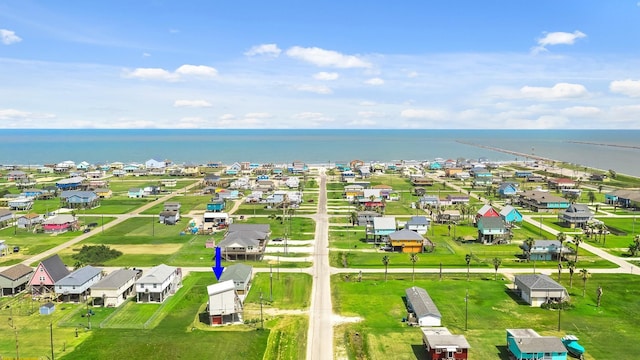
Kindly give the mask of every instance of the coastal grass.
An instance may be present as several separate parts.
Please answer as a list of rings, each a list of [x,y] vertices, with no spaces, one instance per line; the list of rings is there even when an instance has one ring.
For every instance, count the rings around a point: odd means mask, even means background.
[[[293,360],[304,359],[306,355],[308,321],[308,317],[304,316],[286,316],[268,322],[269,330],[269,339],[262,359]]]
[[[142,214],[151,215],[156,215],[160,213],[164,208],[164,203],[167,202],[175,202],[180,203],[181,207],[180,209],[180,213],[185,215],[192,211],[200,211],[205,212],[207,203],[209,203],[211,199],[211,195],[190,195],[186,196],[182,195],[177,195],[160,204],[155,205],[152,207],[140,213]]]
[[[260,295],[262,294],[264,310],[270,308],[292,310],[308,310],[310,303],[310,299],[312,280],[311,276],[307,274],[285,273],[280,273],[274,268],[272,274],[266,273],[256,273],[253,280],[250,291],[245,301],[245,309],[259,309],[260,301]],[[272,281],[272,287],[273,291],[271,294],[271,288],[270,281]]]
[[[203,305],[207,300],[206,286],[214,282],[212,273],[192,273],[185,280],[185,285],[172,297],[166,301],[170,302],[174,297],[176,301],[164,308],[165,315],[153,329],[119,329],[105,328],[92,330],[91,335],[74,352],[66,354],[62,359],[112,359],[116,358],[145,359],[149,358],[170,359],[197,359],[210,358],[212,354],[227,359],[258,360],[263,359],[270,335],[270,329],[255,331],[243,325],[230,327],[216,328],[217,331],[204,331],[194,325],[194,322],[199,322],[199,315]],[[192,284],[187,284],[187,279],[191,279]]]
[[[185,235],[179,235],[184,229],[179,226],[172,226],[157,223],[157,217],[132,217],[119,224],[82,241],[86,243],[109,244],[151,244],[174,243],[181,243],[185,242]]]
[[[100,206],[92,209],[80,210],[77,213],[88,214],[126,214],[156,199],[150,197],[144,198],[130,198],[123,196],[115,196],[108,199],[100,199]]]
[[[491,273],[473,276],[466,282],[466,274],[447,274],[441,281],[437,274],[421,276],[412,282],[410,274],[389,274],[386,283],[382,274],[365,274],[361,282],[352,281],[356,276],[332,275],[332,297],[335,311],[344,316],[357,316],[363,318],[361,322],[339,326],[336,330],[337,346],[346,349],[349,359],[366,358],[382,358],[391,353],[398,359],[414,359],[424,355],[420,329],[408,326],[400,320],[407,315],[404,302],[405,288],[416,286],[425,288],[442,314],[442,324],[455,334],[463,334],[471,345],[469,357],[480,359],[509,359],[506,351],[505,328],[532,328],[542,335],[557,336],[575,334],[586,349],[585,359],[625,358],[640,351],[640,344],[634,338],[640,328],[635,320],[640,310],[640,303],[627,301],[640,295],[640,279],[630,275],[594,274],[586,283],[586,296],[582,296],[582,281],[574,279],[573,288],[569,288],[571,308],[563,310],[560,317],[560,331],[558,331],[558,311],[528,306],[507,288],[509,282],[504,280],[494,281]],[[596,307],[596,288],[600,285],[604,288],[604,293],[601,307]],[[561,283],[568,287],[568,276],[562,279]],[[362,301],[362,294],[367,294],[367,301]],[[468,290],[469,302],[464,302]]]

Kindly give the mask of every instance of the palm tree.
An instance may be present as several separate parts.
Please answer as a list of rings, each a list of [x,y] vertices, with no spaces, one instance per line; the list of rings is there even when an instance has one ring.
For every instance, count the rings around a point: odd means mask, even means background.
[[[410,260],[412,263],[412,281],[415,281],[415,264],[419,259],[417,253],[411,253],[410,256]]]
[[[577,264],[578,258],[578,252],[580,244],[583,242],[583,239],[581,234],[577,234],[573,236],[573,240],[572,240],[576,247],[575,252],[575,258],[574,260]]]
[[[594,203],[596,197],[594,192],[591,189],[587,194],[589,202],[590,202],[592,206],[593,205],[593,201]]]
[[[600,231],[602,235],[603,243],[603,247],[607,246],[606,245],[606,235],[608,232],[608,227],[603,223],[601,223],[600,227]]]
[[[384,264],[385,268],[385,283],[387,280],[387,273],[389,261],[390,260],[388,256],[386,254],[382,259],[382,263]]]
[[[561,263],[563,246],[563,242],[566,241],[567,237],[565,233],[563,232],[559,232],[556,236],[560,244],[558,256],[558,264],[560,264]]]
[[[494,280],[497,280],[497,274],[498,270],[502,263],[502,261],[501,259],[496,257],[492,259],[492,262],[494,266],[495,271]]]
[[[563,268],[562,263],[558,263],[558,284],[561,280],[561,276],[562,268]]]
[[[535,242],[533,238],[532,237],[528,237],[524,242],[527,248],[526,251],[527,258],[527,262],[531,261],[530,260],[531,255],[531,251],[533,247]]]
[[[581,269],[580,271],[583,282],[583,297],[585,296],[586,290],[586,286],[587,280],[591,275],[587,269]]]
[[[567,260],[567,266],[569,270],[570,276],[570,288],[572,288],[572,280],[575,270],[576,266],[576,262],[574,261],[569,260],[568,262]]]
[[[598,288],[596,292],[597,298],[597,307],[600,307],[601,302],[601,298],[603,294],[603,290],[601,286],[598,286]]]

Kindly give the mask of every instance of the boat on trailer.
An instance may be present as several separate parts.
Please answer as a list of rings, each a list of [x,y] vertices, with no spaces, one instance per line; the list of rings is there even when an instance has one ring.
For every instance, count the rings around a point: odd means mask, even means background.
[[[583,359],[584,352],[585,350],[583,346],[578,343],[578,338],[574,335],[566,335],[560,339],[567,349],[568,352],[573,356],[579,359]]]

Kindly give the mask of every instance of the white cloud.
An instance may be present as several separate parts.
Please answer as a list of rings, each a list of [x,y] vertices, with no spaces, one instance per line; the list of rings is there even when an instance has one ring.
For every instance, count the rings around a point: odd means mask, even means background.
[[[544,115],[534,119],[510,119],[506,121],[507,128],[520,129],[548,129],[561,128],[565,127],[570,122],[567,118],[563,116],[551,115]]]
[[[439,109],[406,109],[400,112],[403,118],[418,119],[423,119],[438,120],[443,119],[447,116],[447,112]]]
[[[136,68],[136,69],[125,74],[126,77],[147,80],[160,80],[173,81],[177,80],[178,76],[168,71],[161,68]]]
[[[376,86],[382,85],[386,82],[383,79],[379,78],[372,78],[365,81],[366,84]]]
[[[183,117],[185,118],[181,118],[174,124],[171,125],[174,127],[180,129],[189,129],[202,128],[204,124],[206,124],[206,120],[200,117]]]
[[[201,65],[192,65],[186,64],[181,66],[176,70],[176,74],[182,75],[202,77],[214,77],[218,75],[218,71],[212,67]]]
[[[207,107],[211,107],[212,105],[211,103],[205,100],[176,100],[173,106],[176,107],[189,107],[198,108]]]
[[[249,113],[245,114],[245,118],[250,119],[265,119],[270,118],[273,116],[271,114],[263,112],[256,112],[252,113]]]
[[[546,35],[537,40],[537,46],[532,49],[533,53],[537,53],[547,51],[547,47],[557,45],[573,45],[577,39],[585,38],[587,35],[580,31],[577,30],[572,33],[564,32],[549,32],[544,34]]]
[[[369,68],[373,66],[370,63],[356,56],[350,55],[345,55],[335,51],[322,49],[317,47],[305,48],[296,46],[287,50],[286,54],[291,57],[311,63],[317,66],[324,67],[349,68]]]
[[[225,120],[230,120],[235,119],[235,115],[231,114],[224,114],[220,116],[219,119],[224,121]]]
[[[364,118],[376,118],[385,117],[386,115],[385,113],[373,111],[359,111],[358,114],[359,117]]]
[[[640,97],[640,80],[635,80],[627,79],[625,80],[617,80],[611,82],[609,88],[611,92],[618,93],[626,95],[630,97]]]
[[[282,50],[278,48],[277,44],[263,44],[254,46],[243,54],[249,56],[254,56],[263,55],[273,57],[278,57]]]
[[[318,125],[322,123],[332,122],[335,120],[332,118],[327,116],[322,113],[318,112],[303,112],[292,115],[292,118],[307,124],[311,123],[311,125]],[[297,125],[299,124],[294,124]]]
[[[551,87],[541,87],[525,86],[521,88],[519,92],[522,97],[544,100],[549,100],[584,97],[589,94],[587,90],[582,84],[559,83]]]
[[[125,77],[132,78],[136,78],[146,80],[155,80],[176,81],[183,77],[200,77],[207,78],[216,77],[218,73],[216,69],[212,67],[201,65],[192,65],[186,64],[179,67],[174,73],[161,68],[137,68],[132,71],[125,71]]]
[[[41,114],[35,113],[14,109],[0,109],[0,120],[17,120],[40,119],[46,119],[55,118],[55,115],[51,114]]]
[[[419,73],[415,71],[411,71],[407,73],[407,77],[411,78],[415,78],[419,76]]]
[[[602,110],[600,108],[591,106],[575,106],[567,108],[561,110],[560,113],[568,117],[596,117],[602,114]]]
[[[0,29],[0,40],[3,44],[8,45],[16,43],[22,41],[20,37],[16,35],[14,31],[9,30],[5,29]]]
[[[324,80],[328,81],[335,80],[339,78],[339,74],[334,72],[319,72],[315,74],[314,73],[313,77],[318,80]]]
[[[377,105],[377,103],[373,101],[362,101],[358,103],[359,105],[364,106],[373,106]]]
[[[149,57],[152,55],[149,53],[145,52],[141,55],[144,57]]]
[[[357,127],[369,127],[377,125],[377,122],[373,120],[366,118],[361,118],[348,122],[347,125]]]
[[[300,91],[311,92],[324,95],[328,94],[332,94],[333,91],[329,87],[322,85],[299,85],[295,87],[295,89]]]

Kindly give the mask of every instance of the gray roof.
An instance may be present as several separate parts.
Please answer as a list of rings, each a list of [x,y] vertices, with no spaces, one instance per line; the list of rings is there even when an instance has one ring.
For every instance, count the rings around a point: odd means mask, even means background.
[[[221,282],[226,280],[241,281],[246,281],[250,278],[253,268],[253,267],[248,265],[242,264],[236,264],[226,267],[219,280]]]
[[[96,268],[88,265],[74,271],[63,278],[55,282],[56,286],[60,285],[73,286],[79,286],[85,283],[97,275],[101,273],[102,269]]]
[[[268,224],[237,224],[233,223],[235,224],[230,224],[228,230],[229,232],[240,231],[257,231],[265,233],[270,233],[270,225]]]
[[[12,280],[16,280],[20,278],[33,272],[34,271],[31,267],[21,264],[17,264],[13,266],[1,272],[0,271],[0,276],[2,276],[8,279]]]
[[[424,216],[412,216],[407,222],[406,224],[409,225],[429,225],[429,220]]]
[[[4,209],[0,209],[0,217],[6,216],[8,215],[12,215],[13,213],[14,212]]]
[[[138,279],[136,283],[151,284],[155,283],[160,284],[165,280],[170,277],[170,275],[176,271],[175,267],[168,266],[164,264],[159,265],[154,267],[149,270],[142,278]]]
[[[60,214],[53,217],[51,217],[46,220],[45,220],[43,224],[48,225],[61,224],[72,223],[76,221],[76,219],[73,215],[65,214]]]
[[[70,178],[62,179],[56,182],[56,184],[70,184],[81,183],[81,182],[86,179],[83,177],[72,177]]]
[[[429,315],[433,315],[441,319],[441,314],[433,301],[428,294],[425,289],[414,286],[413,287],[406,289],[406,295],[407,301],[410,305],[417,318],[420,318]]]
[[[440,347],[453,347],[467,349],[471,347],[466,339],[463,335],[445,335],[425,334],[426,341],[429,344],[431,348]]]
[[[541,336],[531,329],[507,329],[507,337],[513,336],[515,344],[522,353],[526,353],[528,354],[533,353],[546,352],[567,353],[567,349],[559,338],[550,336]]]
[[[109,274],[91,287],[92,290],[105,289],[116,289],[120,287],[136,277],[138,271],[127,269],[119,269]]]
[[[66,276],[70,273],[60,258],[57,254],[56,254],[46,259],[41,261],[41,263],[53,281],[56,282]]]
[[[540,274],[523,274],[519,275],[515,275],[515,281],[521,285],[531,290],[566,290],[564,287],[552,279],[548,275]]]
[[[492,216],[483,216],[478,219],[478,223],[480,224],[481,223],[483,228],[486,229],[501,229],[505,228],[504,220],[500,217]]]
[[[388,235],[390,240],[418,240],[423,241],[424,239],[421,235],[416,232],[412,230],[406,229],[401,229],[403,230],[396,231]]]
[[[223,248],[229,247],[235,244],[237,244],[243,247],[255,246],[255,247],[259,246],[259,240],[253,239],[254,238],[238,237],[230,237],[228,236],[218,243],[218,247]]]
[[[96,198],[97,194],[93,191],[85,191],[73,190],[69,190],[67,191],[63,191],[60,195],[61,198],[68,198],[73,196],[77,196],[83,198]]]
[[[510,205],[507,205],[503,207],[503,209],[498,213],[502,216],[506,216],[513,211],[519,212],[517,209]]]

